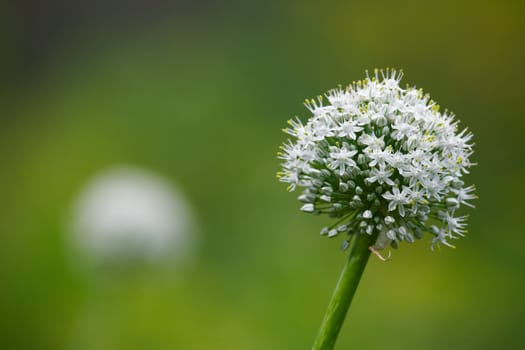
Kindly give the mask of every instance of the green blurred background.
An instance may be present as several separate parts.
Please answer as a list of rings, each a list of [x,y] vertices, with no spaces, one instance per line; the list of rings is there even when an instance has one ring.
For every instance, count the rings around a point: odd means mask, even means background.
[[[233,3],[152,0],[75,2],[26,0],[2,5],[0,146],[0,349],[309,349],[346,256],[339,251],[342,238],[328,240],[317,235],[326,219],[299,213],[297,200],[274,178],[279,166],[275,154],[285,136],[280,130],[291,116],[308,117],[302,101],[338,85],[363,78],[365,69],[396,67],[405,70],[404,82],[426,89],[442,106],[451,109],[475,134],[477,166],[467,180],[476,184],[480,198],[470,213],[470,235],[456,243],[458,248],[431,252],[428,239],[401,247],[387,264],[371,259],[338,342],[338,349],[522,349],[525,324],[525,242],[523,226],[524,195],[523,106],[525,35],[524,1],[369,1],[321,2],[241,1]],[[75,268],[67,242],[67,215],[80,189],[99,171],[124,162],[157,172],[174,183],[190,202],[198,222],[198,240],[191,263],[174,268],[158,265],[141,266],[124,271],[93,271]]]

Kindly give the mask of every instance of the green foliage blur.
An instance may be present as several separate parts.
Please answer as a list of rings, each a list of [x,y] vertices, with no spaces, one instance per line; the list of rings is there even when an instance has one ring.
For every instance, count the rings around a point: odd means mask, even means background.
[[[248,2],[194,5],[191,11],[169,14],[137,29],[112,31],[111,27],[77,32],[73,44],[51,52],[34,77],[25,75],[23,82],[2,81],[0,115],[0,349],[229,349],[309,349],[346,256],[339,248],[343,238],[328,239],[317,234],[327,219],[301,214],[295,193],[290,193],[274,178],[280,164],[275,155],[285,137],[281,130],[292,116],[308,117],[302,101],[336,86],[363,78],[366,69],[393,67],[405,70],[405,83],[424,88],[438,103],[452,111],[475,134],[475,161],[479,163],[467,178],[478,187],[477,209],[469,211],[469,236],[456,242],[457,249],[430,250],[429,237],[412,245],[402,244],[388,263],[371,258],[337,345],[337,349],[521,349],[525,320],[525,242],[523,224],[525,165],[523,100],[525,36],[524,1],[409,1]],[[101,170],[124,162],[155,171],[179,186],[194,209],[200,230],[192,262],[174,269],[148,265],[128,271],[87,271],[73,267],[65,223],[71,206],[82,186]],[[0,62],[6,76],[14,65],[22,18],[11,18],[2,28],[7,39]]]

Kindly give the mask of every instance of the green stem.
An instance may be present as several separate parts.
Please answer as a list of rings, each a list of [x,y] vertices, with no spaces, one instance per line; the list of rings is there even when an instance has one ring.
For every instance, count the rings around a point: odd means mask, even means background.
[[[329,350],[333,349],[338,335],[341,328],[367,262],[371,252],[369,249],[375,242],[377,235],[359,234],[355,234],[351,242],[349,249],[349,256],[338,281],[329,304],[318,334],[313,345],[312,350]]]

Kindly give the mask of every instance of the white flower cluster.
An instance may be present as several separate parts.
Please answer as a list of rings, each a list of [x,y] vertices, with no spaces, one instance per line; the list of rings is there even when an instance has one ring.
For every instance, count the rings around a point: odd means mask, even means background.
[[[427,232],[434,236],[432,242],[452,246],[448,240],[463,236],[466,231],[466,216],[455,216],[456,210],[462,205],[472,206],[468,201],[475,198],[473,186],[465,186],[462,177],[473,164],[468,160],[472,152],[471,133],[466,130],[458,131],[458,123],[450,112],[439,113],[439,106],[420,90],[412,87],[401,88],[399,84],[403,74],[394,70],[376,71],[375,75],[354,83],[345,89],[339,88],[326,93],[327,103],[321,96],[305,103],[312,115],[304,125],[299,119],[289,121],[290,127],[283,131],[295,138],[284,143],[278,155],[284,162],[278,176],[281,181],[289,184],[289,191],[299,187],[305,188],[298,199],[304,203],[301,210],[315,214],[325,213],[339,219],[335,224],[322,229],[321,233],[332,237],[340,233],[356,234],[361,233],[378,236],[375,248],[381,249],[390,244],[396,248],[399,241],[412,242]]]

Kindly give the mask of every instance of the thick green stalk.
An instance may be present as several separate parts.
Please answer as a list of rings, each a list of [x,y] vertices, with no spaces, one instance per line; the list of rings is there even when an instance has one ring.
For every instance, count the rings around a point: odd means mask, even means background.
[[[367,262],[371,252],[368,248],[374,244],[377,237],[376,235],[359,234],[355,234],[350,244],[349,251],[349,256],[338,281],[329,304],[318,334],[313,345],[312,350],[329,350],[333,349],[338,335],[341,328]]]

